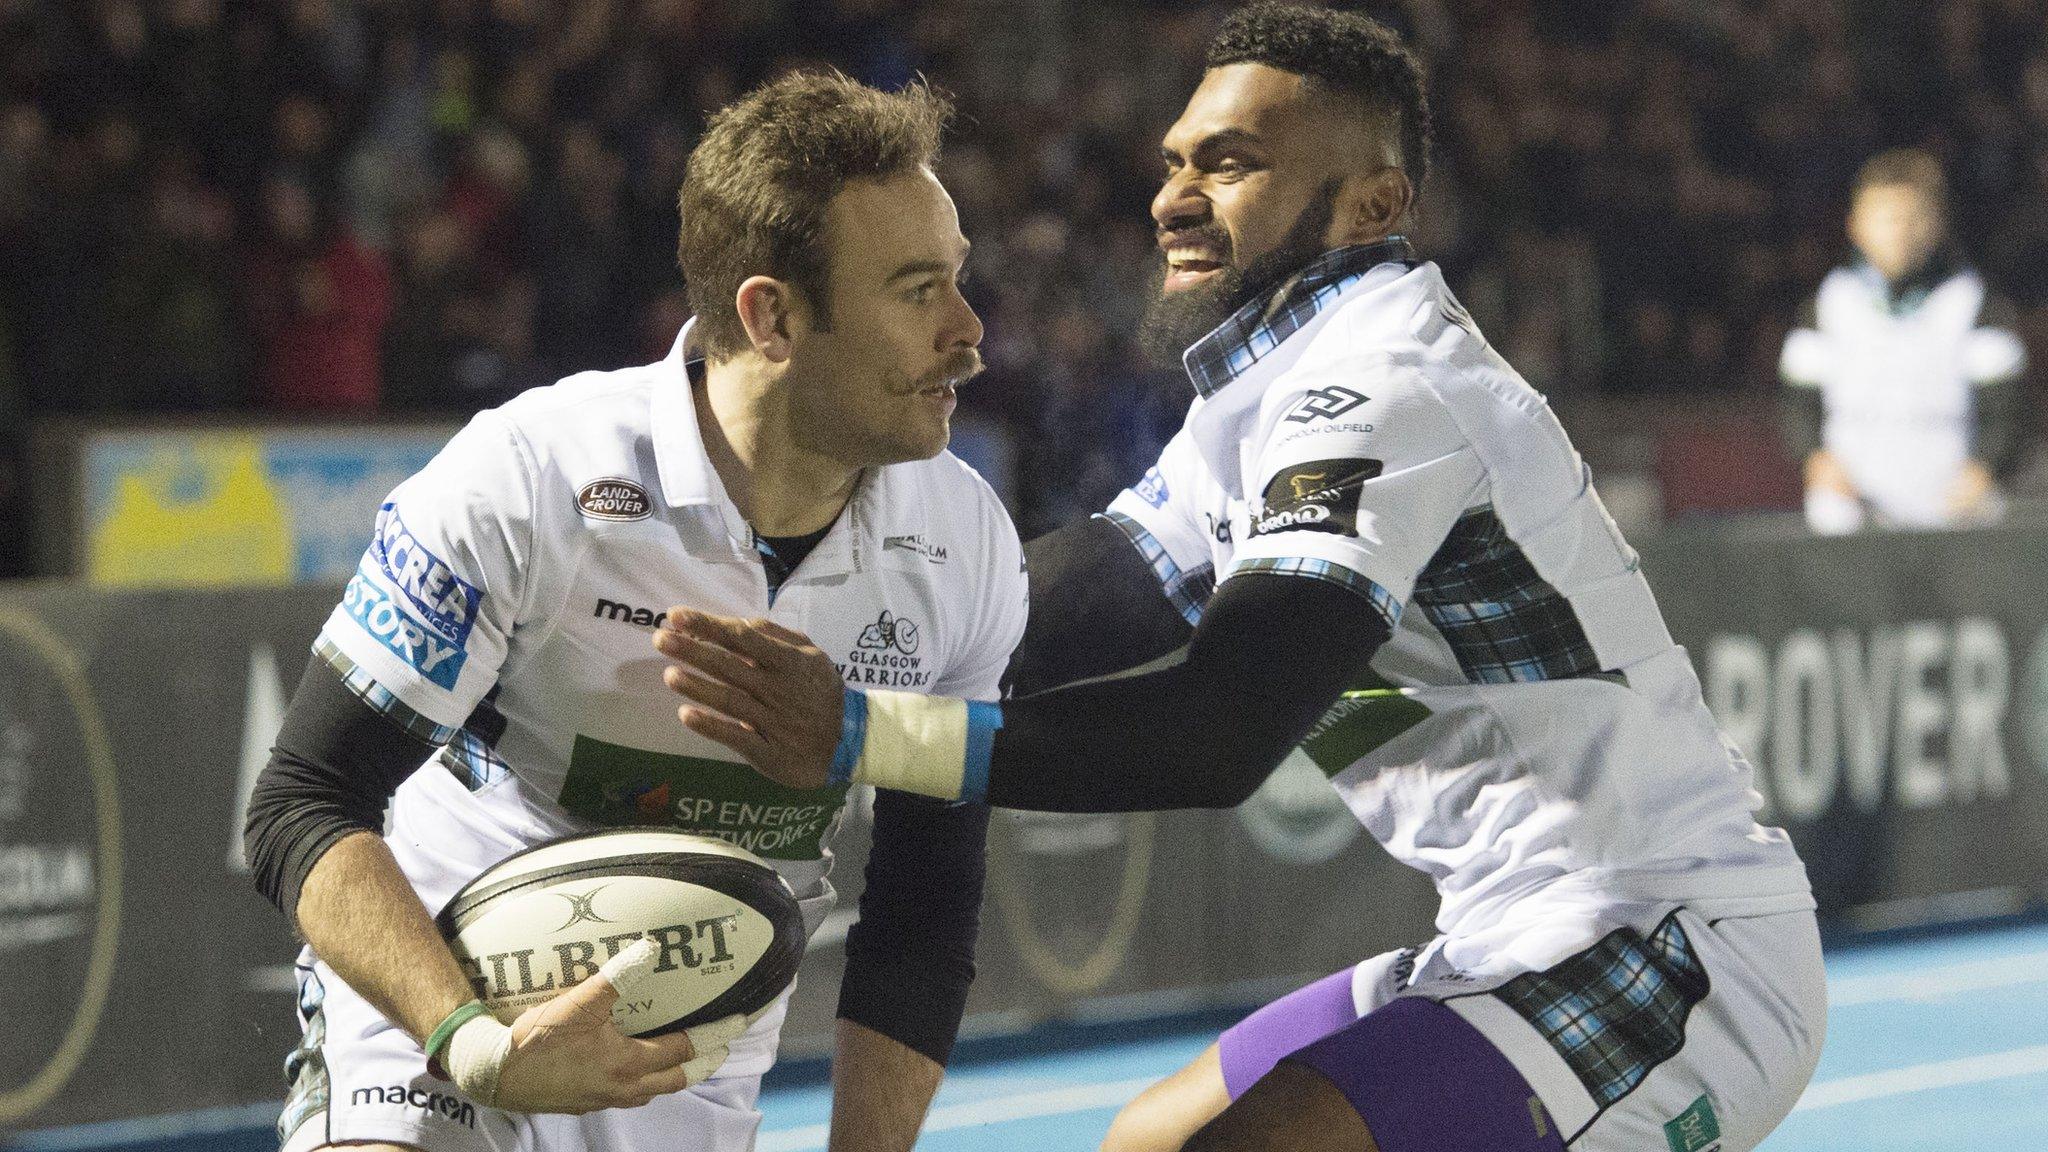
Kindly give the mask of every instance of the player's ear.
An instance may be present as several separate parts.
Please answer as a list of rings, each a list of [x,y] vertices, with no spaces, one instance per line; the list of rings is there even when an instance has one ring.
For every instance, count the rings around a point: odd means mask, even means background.
[[[735,303],[741,322],[755,351],[774,363],[786,362],[792,351],[792,317],[796,307],[796,297],[793,287],[787,283],[770,277],[757,275],[744,280],[736,294]]]
[[[1332,228],[1339,234],[1331,238],[1338,244],[1370,243],[1398,232],[1414,198],[1414,190],[1401,167],[1389,165],[1368,173],[1347,178],[1340,186],[1333,209]]]

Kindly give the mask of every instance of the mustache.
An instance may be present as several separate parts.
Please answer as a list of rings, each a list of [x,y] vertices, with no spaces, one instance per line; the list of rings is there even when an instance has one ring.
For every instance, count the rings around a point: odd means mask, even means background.
[[[985,365],[977,349],[969,348],[951,353],[934,368],[916,379],[914,389],[920,391],[938,387],[950,381],[957,386],[982,373],[985,369]]]

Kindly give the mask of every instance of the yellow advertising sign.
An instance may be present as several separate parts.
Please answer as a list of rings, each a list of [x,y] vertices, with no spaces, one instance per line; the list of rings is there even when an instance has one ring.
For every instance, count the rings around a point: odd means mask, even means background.
[[[111,497],[92,526],[88,580],[101,585],[221,586],[292,583],[295,575],[291,509],[272,483],[265,466],[262,442],[253,434],[194,436],[185,445],[166,445],[113,477]]]
[[[87,582],[103,586],[227,587],[346,581],[367,544],[379,504],[395,486],[427,463],[454,429],[429,426],[391,429],[304,428],[112,430],[92,434],[83,448],[80,467],[84,509],[78,569]]]

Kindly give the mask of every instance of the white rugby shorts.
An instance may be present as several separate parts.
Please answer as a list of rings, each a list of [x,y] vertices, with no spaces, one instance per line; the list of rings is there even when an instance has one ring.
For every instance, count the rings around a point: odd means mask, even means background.
[[[1536,925],[1504,925],[1473,938],[1439,938],[1423,950],[1390,953],[1358,965],[1352,982],[1354,1005],[1360,1016],[1400,996],[1428,996],[1457,1011],[1509,1059],[1541,1099],[1573,1152],[1640,1152],[1644,1149],[1684,1148],[1689,1152],[1749,1152],[1790,1113],[1812,1076],[1825,1039],[1827,1001],[1819,935],[1812,911],[1709,920],[1686,908],[1645,908],[1615,924],[1614,912],[1583,922],[1568,915]],[[1685,1007],[1675,1050],[1659,1049],[1649,1017],[1672,1010],[1675,980],[1656,977],[1680,967],[1704,974],[1705,994]]]
[[[343,1141],[375,1141],[409,1145],[431,1152],[747,1152],[752,1146],[762,1116],[756,1109],[761,1077],[772,1066],[789,993],[731,1046],[729,1059],[713,1077],[683,1092],[660,1097],[639,1108],[603,1110],[579,1116],[509,1112],[476,1104],[452,1084],[428,1074],[423,1049],[411,1036],[388,1021],[322,963],[302,951],[298,968],[303,1038],[287,1065],[295,1081],[278,1125],[283,1152],[304,1152]]]

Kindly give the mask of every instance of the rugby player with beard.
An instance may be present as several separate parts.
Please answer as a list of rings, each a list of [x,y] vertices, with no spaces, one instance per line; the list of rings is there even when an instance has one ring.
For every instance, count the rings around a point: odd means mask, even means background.
[[[1826,993],[1805,868],[1782,831],[1757,825],[1750,765],[1722,737],[1638,567],[1549,406],[1487,343],[1432,264],[1415,259],[1401,233],[1428,168],[1429,116],[1418,62],[1389,30],[1359,15],[1260,4],[1231,15],[1210,49],[1204,78],[1163,140],[1164,183],[1152,206],[1166,269],[1144,338],[1185,367],[1197,399],[1154,468],[1099,516],[1031,543],[1032,613],[1001,707],[842,688],[823,652],[797,638],[678,609],[657,637],[685,727],[726,743],[766,775],[791,786],[842,780],[1031,810],[1098,812],[1237,805],[1298,745],[1390,855],[1432,877],[1442,901],[1436,938],[1364,960],[1258,1010],[1118,1115],[1104,1146],[1113,1150],[1528,1152],[1747,1151],[1786,1116],[1812,1074],[1823,1036]]]

